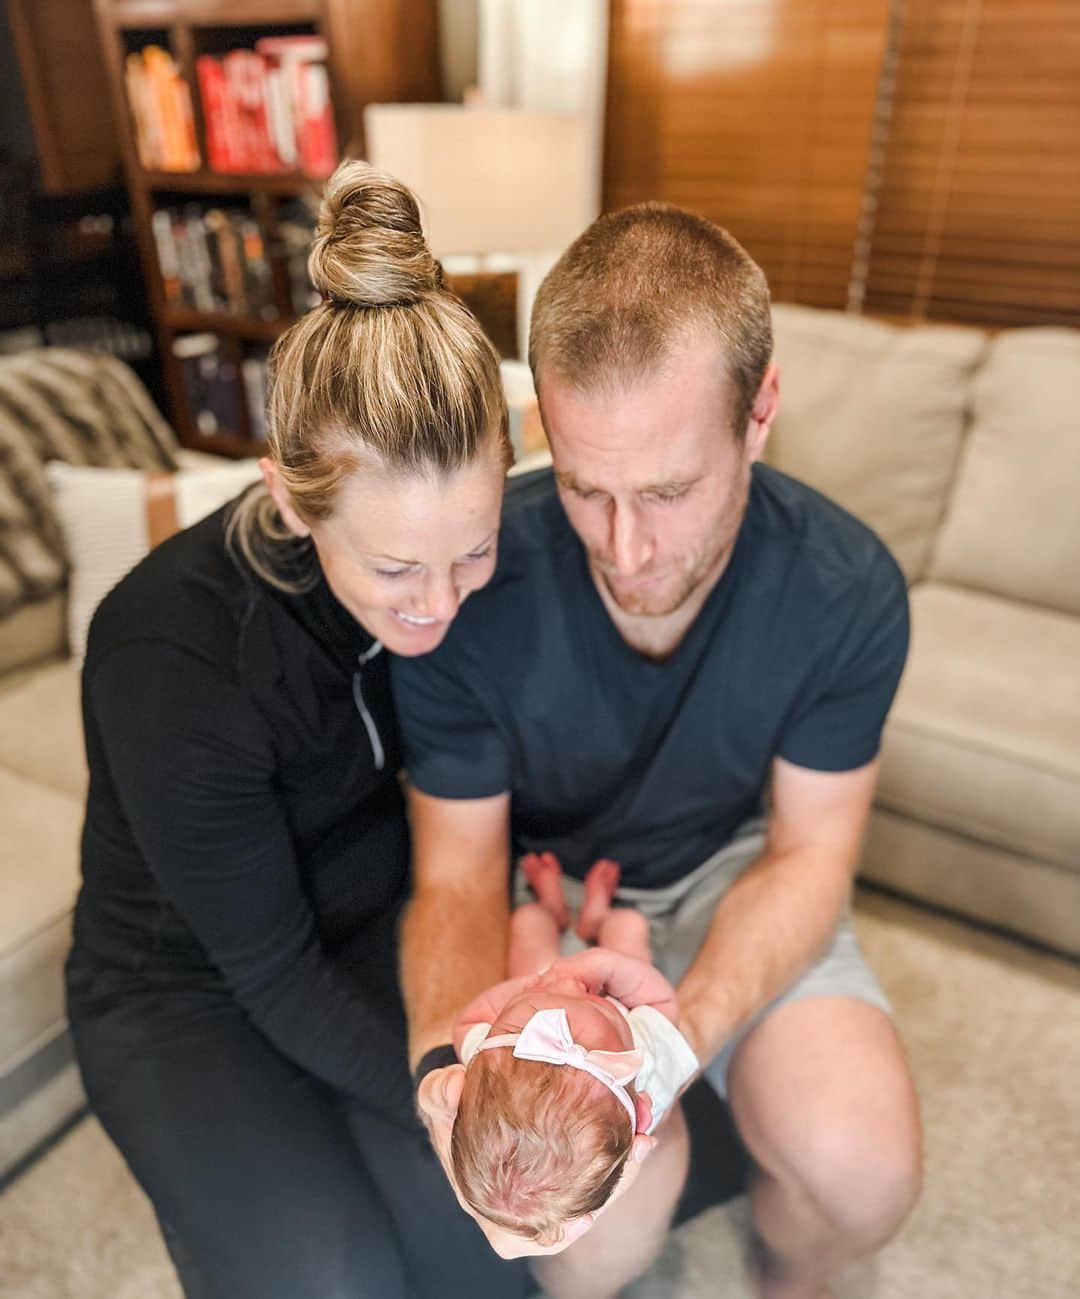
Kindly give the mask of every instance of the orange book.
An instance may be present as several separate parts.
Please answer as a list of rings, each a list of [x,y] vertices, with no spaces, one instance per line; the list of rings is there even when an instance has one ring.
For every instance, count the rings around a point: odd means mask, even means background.
[[[149,81],[141,55],[137,53],[130,53],[125,60],[125,80],[128,100],[134,120],[137,149],[140,164],[149,171],[162,165],[163,148],[160,115],[150,90]]]
[[[142,53],[150,89],[150,97],[154,102],[162,129],[161,168],[172,171],[188,171],[198,169],[199,157],[195,141],[189,88],[181,77],[174,61],[167,51],[156,45],[148,45]]]

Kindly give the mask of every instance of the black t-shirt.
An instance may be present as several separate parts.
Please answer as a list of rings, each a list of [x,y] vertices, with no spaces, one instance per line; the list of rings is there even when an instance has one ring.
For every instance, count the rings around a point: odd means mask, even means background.
[[[642,657],[621,638],[593,585],[582,546],[562,510],[550,470],[512,481],[504,510],[497,573],[487,588],[470,597],[441,647],[429,656],[392,662],[392,676],[409,778],[422,791],[445,798],[478,798],[511,791],[514,851],[552,850],[577,877],[600,855],[619,861],[627,885],[653,887],[683,876],[728,841],[740,823],[760,810],[772,758],[823,771],[851,770],[871,761],[906,658],[909,610],[904,577],[884,545],[868,528],[814,490],[764,465],[755,465],[748,506],[730,562],[679,647],[662,663]]]
[[[413,1122],[403,1017],[395,981],[395,922],[408,888],[408,834],[397,776],[401,756],[390,696],[387,660],[321,580],[306,595],[285,595],[258,579],[226,550],[223,509],[156,548],[104,601],[93,619],[83,677],[83,708],[90,781],[82,850],[84,881],[77,908],[69,985],[77,1011],[89,1017],[133,992],[230,997],[278,1048],[307,1071],[400,1122]],[[357,672],[376,742],[356,704]]]

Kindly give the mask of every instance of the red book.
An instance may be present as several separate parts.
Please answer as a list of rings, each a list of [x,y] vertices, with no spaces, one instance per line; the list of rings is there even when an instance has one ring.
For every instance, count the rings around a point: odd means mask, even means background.
[[[232,170],[243,172],[256,171],[257,146],[248,111],[247,66],[248,51],[234,50],[225,55],[223,62],[230,143],[229,150],[233,160]]]
[[[268,104],[267,63],[259,54],[250,53],[247,60],[247,107],[255,156],[256,170],[267,173],[276,172],[282,170],[282,163],[273,144],[270,131]]]
[[[337,160],[336,134],[329,94],[329,82],[326,68],[323,64],[309,63],[301,66],[299,79],[302,91],[300,102],[302,116],[299,133],[300,168],[306,175],[317,178],[327,178],[334,170]]]
[[[224,99],[226,93],[223,69],[217,59],[206,54],[196,59],[196,69],[202,102],[209,167],[214,171],[227,172],[233,169],[226,132]]]

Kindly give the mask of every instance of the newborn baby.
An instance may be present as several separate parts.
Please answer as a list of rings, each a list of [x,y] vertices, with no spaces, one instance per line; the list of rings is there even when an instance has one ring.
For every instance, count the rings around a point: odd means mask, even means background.
[[[700,1065],[676,1026],[676,1000],[671,984],[651,966],[647,920],[635,910],[610,906],[620,871],[614,862],[597,862],[585,879],[585,900],[577,919],[576,934],[642,963],[634,988],[622,1001],[596,993],[587,977],[571,972],[572,962],[547,972],[559,955],[559,941],[570,922],[555,858],[547,854],[525,857],[522,866],[539,900],[517,908],[512,916],[509,968],[514,977],[469,1004],[455,1025],[454,1044],[467,1070],[450,1146],[454,1175],[462,1197],[481,1217],[540,1245],[558,1244],[568,1224],[595,1215],[615,1192],[637,1132],[652,1133]]]

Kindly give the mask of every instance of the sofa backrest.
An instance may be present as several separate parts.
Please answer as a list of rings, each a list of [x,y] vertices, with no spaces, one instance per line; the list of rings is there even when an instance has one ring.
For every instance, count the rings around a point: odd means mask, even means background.
[[[889,546],[910,582],[923,578],[954,477],[969,411],[972,377],[987,347],[986,333],[962,326],[896,325],[838,312],[785,304],[774,305],[775,356],[780,368],[780,407],[766,453],[768,462],[819,489],[872,527]]]
[[[1079,615],[1080,611],[1080,330],[1034,328],[1007,331],[993,339],[974,383],[972,427],[964,445],[955,484],[929,569],[932,578]]]
[[[166,470],[175,469],[177,440],[133,372],[121,362],[105,355],[53,348],[28,351],[0,360],[0,671],[64,650],[63,621],[58,615],[68,571],[68,559],[43,466],[52,459],[76,464]]]

